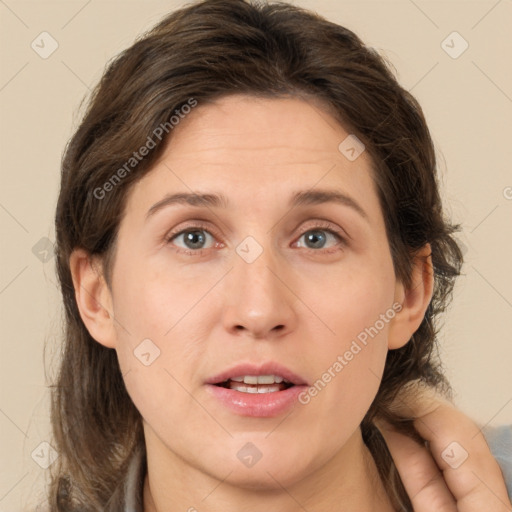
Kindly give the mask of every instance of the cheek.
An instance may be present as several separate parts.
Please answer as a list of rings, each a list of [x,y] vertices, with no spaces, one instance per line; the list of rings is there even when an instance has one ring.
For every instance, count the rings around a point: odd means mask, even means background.
[[[337,346],[329,349],[327,354],[324,350],[323,365],[319,370],[317,377],[308,390],[298,400],[307,411],[305,417],[317,419],[309,424],[310,437],[318,440],[320,444],[327,439],[333,451],[339,449],[359,426],[375,398],[381,381],[387,353],[387,326],[378,332],[369,334],[364,331],[365,336],[349,337],[339,340]]]
[[[158,344],[164,346],[180,326],[183,320],[187,321],[189,316],[196,314],[197,305],[201,298],[206,295],[215,283],[214,277],[207,275],[200,277],[196,275],[194,279],[184,278],[179,269],[171,271],[167,268],[146,262],[120,267],[115,288],[114,302],[116,319],[118,323],[116,327],[121,338],[125,340],[128,336],[132,344],[137,340],[149,338]]]
[[[306,318],[311,316],[312,321],[306,321],[312,328],[314,320],[312,314],[322,322],[317,335],[310,337],[330,353],[342,350],[354,339],[368,336],[367,329],[375,332],[374,326],[383,335],[378,337],[379,341],[385,338],[390,317],[393,312],[393,305],[395,290],[395,279],[391,259],[381,261],[368,258],[360,260],[356,257],[349,257],[340,265],[322,273],[318,272],[301,277],[298,295],[305,298],[310,311],[306,313]],[[381,321],[384,315],[385,324]]]
[[[135,405],[144,418],[159,418],[158,423],[175,424],[177,415],[186,416],[194,404],[185,390],[190,388],[191,368],[196,368],[204,353],[203,342],[205,338],[203,322],[198,322],[197,318],[203,318],[202,311],[207,301],[198,301],[212,286],[208,279],[184,280],[179,273],[159,272],[156,266],[134,264],[120,266],[114,291],[114,306],[118,344],[116,350],[127,390]]]
[[[310,294],[318,315],[330,329],[322,328],[323,335],[310,335],[316,346],[315,383],[302,398],[302,403],[307,407],[311,407],[312,416],[326,418],[321,427],[340,440],[340,425],[350,433],[357,428],[370,406],[380,385],[388,348],[387,343],[389,327],[395,313],[393,308],[394,292],[394,274],[390,260],[385,263],[347,266],[337,275],[324,279],[322,288],[310,287]]]

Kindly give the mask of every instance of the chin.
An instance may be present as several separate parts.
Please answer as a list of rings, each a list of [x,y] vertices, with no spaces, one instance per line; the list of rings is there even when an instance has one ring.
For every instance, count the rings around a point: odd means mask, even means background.
[[[282,491],[282,488],[291,486],[301,480],[304,476],[301,471],[288,464],[279,468],[273,467],[270,465],[260,466],[261,460],[257,465],[251,468],[240,468],[240,466],[235,466],[231,474],[224,481],[225,475],[217,475],[218,479],[222,480],[226,483],[241,489],[256,491]]]
[[[282,443],[274,443],[261,437],[261,442],[257,436],[253,436],[254,442],[236,439],[234,443],[215,453],[210,453],[207,461],[203,458],[201,462],[204,471],[214,478],[234,486],[249,490],[269,491],[280,490],[284,487],[292,486],[299,482],[324,463],[324,457],[320,456],[316,457],[307,451],[307,443],[295,442],[290,437],[290,446],[285,450]]]

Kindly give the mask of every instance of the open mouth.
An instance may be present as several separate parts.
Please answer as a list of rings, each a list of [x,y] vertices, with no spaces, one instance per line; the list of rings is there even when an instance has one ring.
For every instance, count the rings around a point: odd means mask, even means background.
[[[217,386],[237,391],[243,393],[247,393],[256,394],[273,393],[285,390],[295,385],[294,384],[280,376],[272,375],[264,375],[254,376],[249,375],[245,376],[242,376],[230,378],[224,381],[214,384]]]
[[[299,394],[305,390],[308,384],[299,376],[282,365],[274,362],[270,362],[263,364],[243,363],[222,372],[206,380],[206,390],[217,401],[232,412],[240,416],[260,418],[276,417],[285,413],[295,406],[298,399]]]

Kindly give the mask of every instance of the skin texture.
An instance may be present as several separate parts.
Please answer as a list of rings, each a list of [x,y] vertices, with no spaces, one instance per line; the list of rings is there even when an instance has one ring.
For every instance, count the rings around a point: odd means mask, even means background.
[[[299,99],[262,99],[232,95],[209,105],[199,105],[173,132],[168,147],[155,167],[131,190],[120,228],[110,290],[102,278],[99,261],[76,249],[70,260],[81,317],[94,339],[117,352],[127,389],[143,418],[149,465],[143,500],[146,512],[196,509],[203,511],[295,511],[301,506],[312,512],[327,510],[391,510],[370,455],[362,441],[359,426],[378,389],[387,351],[404,345],[421,322],[433,290],[428,246],[418,254],[413,272],[413,286],[408,291],[396,280],[368,153],[350,162],[337,148],[349,134],[325,110]],[[209,394],[204,382],[237,362],[280,362],[312,385],[348,350],[358,335],[392,310],[394,304],[402,305],[372,340],[306,405],[297,404],[291,412],[271,418],[252,418],[232,413]],[[230,203],[226,208],[174,204],[146,217],[148,210],[168,193],[222,193]],[[288,201],[295,192],[323,189],[345,193],[364,210],[364,217],[350,206],[331,203],[290,207]],[[161,354],[147,367],[133,353],[144,339],[151,339]],[[250,264],[235,249],[250,235],[264,251]],[[241,463],[236,454],[249,441],[263,454],[250,469]],[[184,230],[204,230],[204,249],[191,249],[183,235],[175,235]],[[307,243],[312,230],[326,240]]]

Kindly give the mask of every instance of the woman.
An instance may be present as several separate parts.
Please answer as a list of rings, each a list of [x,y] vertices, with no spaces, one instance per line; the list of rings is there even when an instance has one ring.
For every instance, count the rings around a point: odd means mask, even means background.
[[[55,389],[52,415],[59,460],[49,500],[54,510],[298,510],[412,510],[412,502],[379,429],[390,439],[394,428],[417,440],[411,419],[392,406],[400,390],[418,380],[449,395],[449,387],[438,368],[435,353],[436,318],[446,306],[463,257],[452,235],[455,230],[443,217],[437,186],[434,147],[419,104],[398,84],[380,56],[348,30],[285,3],[259,7],[239,0],[212,0],[198,3],[173,13],[111,63],[91,99],[86,115],[65,151],[56,217],[57,267],[66,309],[66,341],[60,375]],[[488,497],[496,511],[509,506],[502,481]],[[440,499],[455,507],[448,487]]]

